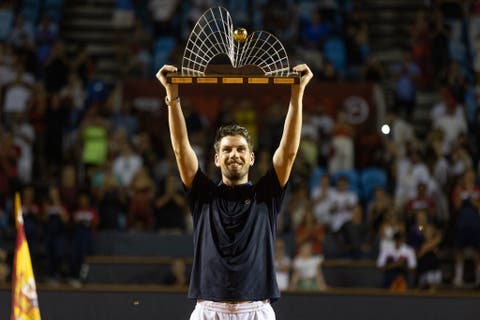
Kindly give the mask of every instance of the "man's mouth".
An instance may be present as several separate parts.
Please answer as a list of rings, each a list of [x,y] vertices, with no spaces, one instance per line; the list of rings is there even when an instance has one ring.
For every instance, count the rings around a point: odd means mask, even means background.
[[[238,168],[242,166],[242,164],[238,162],[232,162],[228,163],[228,166],[232,168]]]

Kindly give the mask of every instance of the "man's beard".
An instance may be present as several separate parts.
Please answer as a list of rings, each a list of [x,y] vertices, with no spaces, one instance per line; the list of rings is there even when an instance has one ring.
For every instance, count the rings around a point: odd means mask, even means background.
[[[232,171],[227,168],[225,168],[222,173],[225,177],[231,181],[238,181],[242,179],[247,175],[248,175],[248,170]]]

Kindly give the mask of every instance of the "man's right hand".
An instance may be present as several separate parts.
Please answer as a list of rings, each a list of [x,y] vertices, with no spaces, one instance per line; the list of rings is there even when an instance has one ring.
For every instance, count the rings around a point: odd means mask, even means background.
[[[157,72],[156,76],[157,78],[165,88],[168,99],[171,100],[176,99],[178,96],[178,85],[174,85],[167,82],[167,77],[165,76],[169,73],[177,72],[178,70],[175,66],[169,65],[165,65]]]

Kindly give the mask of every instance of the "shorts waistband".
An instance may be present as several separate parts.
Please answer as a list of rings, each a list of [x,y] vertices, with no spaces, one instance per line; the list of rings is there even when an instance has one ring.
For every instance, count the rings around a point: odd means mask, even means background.
[[[231,302],[227,301],[223,302],[219,302],[206,300],[197,300],[197,306],[213,311],[217,312],[238,313],[243,313],[257,311],[265,307],[270,305],[270,299],[255,301],[243,301]]]

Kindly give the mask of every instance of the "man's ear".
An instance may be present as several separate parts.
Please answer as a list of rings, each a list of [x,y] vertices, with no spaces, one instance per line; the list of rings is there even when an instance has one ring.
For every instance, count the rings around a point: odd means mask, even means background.
[[[214,163],[216,167],[220,167],[220,165],[218,153],[215,153],[214,158]]]
[[[255,161],[255,155],[253,151],[250,155],[250,166],[254,166],[253,165]]]

